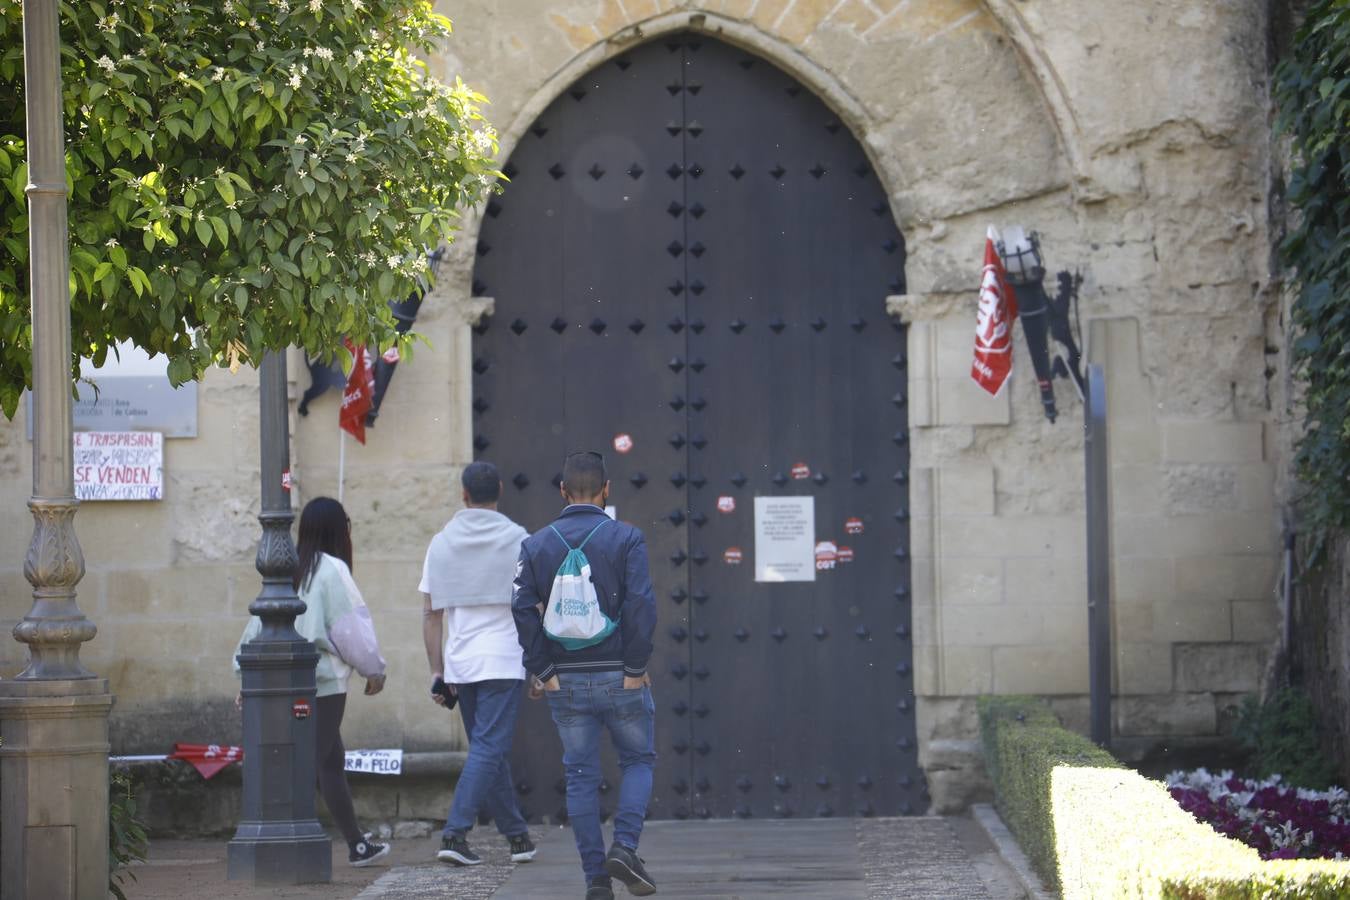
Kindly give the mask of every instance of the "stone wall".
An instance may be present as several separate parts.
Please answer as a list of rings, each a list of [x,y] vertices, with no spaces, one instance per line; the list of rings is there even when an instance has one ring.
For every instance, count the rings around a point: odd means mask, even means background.
[[[922,753],[937,809],[956,807],[980,791],[972,697],[988,691],[1051,695],[1070,723],[1085,728],[1087,679],[1081,407],[1061,382],[1059,423],[1044,421],[1020,339],[1012,387],[998,398],[983,397],[967,378],[980,254],[986,226],[1022,224],[1041,233],[1049,267],[1082,272],[1082,320],[1110,380],[1118,733],[1141,744],[1217,735],[1230,698],[1255,687],[1275,630],[1276,516],[1267,351],[1273,326],[1267,231],[1266,23],[1260,5],[1236,0],[1108,2],[1104,0],[463,0],[440,8],[455,19],[456,37],[431,66],[485,91],[507,155],[538,113],[580,75],[635,42],[673,31],[700,30],[765,56],[817,92],[855,132],[871,156],[907,242],[909,295],[889,305],[910,323],[914,626]],[[202,438],[168,443],[169,492],[161,505],[86,506],[77,521],[91,565],[81,597],[103,630],[85,656],[113,678],[119,747],[161,746],[198,719],[203,737],[229,732],[234,683],[223,666],[257,582],[251,571],[256,460],[253,378],[213,373],[202,390]],[[467,300],[476,222],[470,218],[443,282],[418,323],[432,343],[399,369],[389,401],[367,447],[349,446],[346,491],[358,548],[357,567],[393,666],[386,697],[354,700],[349,745],[431,748],[459,742],[423,701],[416,576],[424,541],[453,509],[457,468],[470,457],[468,321],[479,312]],[[1,615],[11,621],[28,608],[19,565],[27,540],[22,422],[0,431],[0,499],[13,523],[0,538]],[[332,394],[294,427],[298,500],[336,489],[336,405]],[[17,648],[0,649],[0,671],[17,669]]]

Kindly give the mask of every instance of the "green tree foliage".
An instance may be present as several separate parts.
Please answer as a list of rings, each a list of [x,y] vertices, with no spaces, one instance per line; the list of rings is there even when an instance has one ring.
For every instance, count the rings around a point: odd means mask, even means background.
[[[1274,91],[1281,130],[1290,137],[1295,158],[1287,195],[1297,214],[1281,250],[1295,294],[1291,315],[1297,334],[1293,357],[1306,383],[1307,420],[1296,458],[1301,479],[1308,489],[1303,504],[1306,522],[1319,547],[1329,530],[1350,527],[1350,1],[1318,0],[1311,4],[1290,55],[1277,69]]]
[[[316,355],[330,356],[345,338],[386,349],[397,341],[387,300],[403,297],[426,280],[425,251],[450,238],[459,211],[493,188],[496,136],[477,110],[484,99],[458,82],[450,87],[431,77],[420,59],[450,35],[450,23],[423,0],[98,0],[61,3],[63,93],[70,189],[73,353],[101,362],[111,345],[123,339],[168,357],[172,382],[190,381],[214,363],[258,362],[264,351],[296,344]],[[0,408],[10,417],[31,377],[21,10],[18,0],[0,0]]]

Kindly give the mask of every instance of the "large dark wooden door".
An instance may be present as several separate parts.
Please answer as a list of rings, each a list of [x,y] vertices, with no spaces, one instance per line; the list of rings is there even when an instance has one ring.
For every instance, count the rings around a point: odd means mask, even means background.
[[[560,460],[568,449],[601,449],[607,455],[617,516],[641,527],[647,535],[660,618],[652,673],[658,710],[654,817],[803,816],[922,813],[927,793],[916,760],[910,627],[904,335],[884,314],[884,296],[903,291],[904,245],[872,168],[854,137],[818,99],[778,68],[731,46],[697,35],[643,44],[584,77],[550,106],[524,137],[506,168],[512,183],[489,207],[479,243],[473,290],[496,299],[496,314],[474,334],[475,453],[500,465],[507,485],[501,509],[534,531],[557,514]],[[814,581],[782,584],[755,581],[755,497],[814,496],[814,536],[820,555]],[[513,762],[522,804],[533,818],[565,819],[559,745],[544,706],[531,703],[523,713]]]

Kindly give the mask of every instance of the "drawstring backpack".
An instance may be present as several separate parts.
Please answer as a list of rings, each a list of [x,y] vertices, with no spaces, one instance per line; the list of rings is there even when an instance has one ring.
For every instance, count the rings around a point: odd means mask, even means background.
[[[592,580],[589,562],[583,551],[584,546],[597,531],[611,520],[607,519],[597,525],[576,548],[571,547],[556,527],[550,527],[568,550],[568,554],[556,572],[543,621],[544,631],[547,637],[559,643],[570,652],[600,643],[613,632],[617,625],[602,612]]]

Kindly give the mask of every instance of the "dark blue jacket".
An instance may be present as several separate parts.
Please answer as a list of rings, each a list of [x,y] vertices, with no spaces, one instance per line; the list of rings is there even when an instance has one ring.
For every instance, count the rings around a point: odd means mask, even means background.
[[[522,544],[513,593],[513,611],[526,669],[543,681],[561,672],[586,672],[620,670],[632,677],[643,676],[652,652],[656,615],[656,605],[649,570],[645,538],[637,527],[611,520],[597,506],[576,504],[566,507],[553,524],[528,537]],[[541,609],[548,601],[554,579],[569,550],[552,530],[555,526],[573,548],[578,546],[601,522],[606,522],[584,546],[601,609],[618,626],[602,643],[570,652],[544,634]]]

